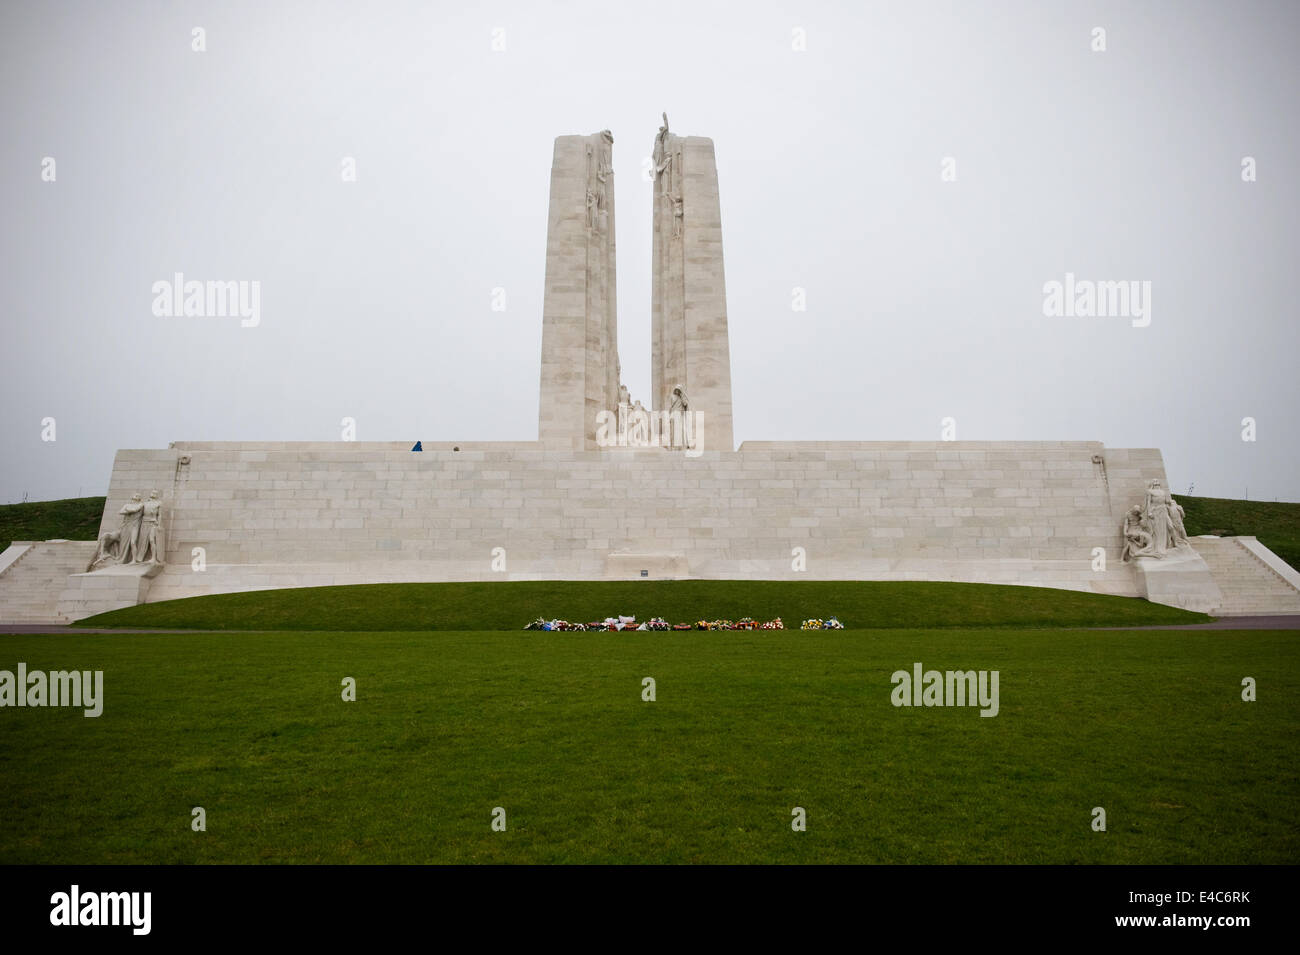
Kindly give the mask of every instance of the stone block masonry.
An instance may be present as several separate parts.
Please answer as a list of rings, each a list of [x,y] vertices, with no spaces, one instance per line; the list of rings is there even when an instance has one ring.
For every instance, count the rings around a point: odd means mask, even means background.
[[[162,488],[167,502],[166,569],[149,587],[148,601],[226,590],[396,580],[594,579],[652,574],[727,579],[928,579],[1030,584],[1135,596],[1139,591],[1132,569],[1119,564],[1119,512],[1148,480],[1164,476],[1158,451],[1106,451],[1099,443],[1077,443],[764,443],[750,442],[735,452],[705,452],[697,457],[659,449],[555,451],[537,444],[436,446],[414,454],[406,444],[177,444],[165,451],[119,451],[106,504],[104,530],[114,526],[118,508],[139,488]],[[1110,557],[1106,572],[1093,570],[1093,547],[1105,547]],[[1099,454],[1116,461],[1107,481],[1093,460]],[[192,571],[193,548],[203,548],[205,570]],[[493,569],[494,548],[504,548],[504,570]],[[804,570],[796,570],[795,548],[802,548]]]
[[[539,439],[545,446],[560,449],[595,449],[596,414],[617,408],[620,376],[617,342],[614,189],[611,135],[606,131],[588,136],[560,136],[555,143],[551,177],[546,256],[539,411]]]

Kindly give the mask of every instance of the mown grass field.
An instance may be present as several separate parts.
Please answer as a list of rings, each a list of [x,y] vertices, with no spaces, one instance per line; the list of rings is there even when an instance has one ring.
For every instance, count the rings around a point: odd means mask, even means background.
[[[916,627],[1066,627],[1135,626],[1207,622],[1210,617],[1135,599],[1042,588],[939,582],[860,581],[635,581],[553,581],[384,584],[276,590],[206,596],[141,605],[86,618],[78,625],[92,627],[247,630],[519,630],[539,616],[586,623],[622,614],[643,621],[659,615],[671,623],[721,619],[737,620],[747,615],[761,622],[780,616],[787,627],[797,629],[803,619],[836,616],[849,629]]]
[[[485,862],[1295,863],[1300,860],[1300,653],[1294,632],[956,630],[841,632],[654,633],[310,632],[0,636],[0,669],[103,669],[106,702],[98,720],[67,709],[0,709],[0,863]],[[982,719],[975,708],[894,708],[889,675],[918,661],[931,669],[998,669],[1001,713]],[[1240,700],[1244,676],[1258,679],[1259,702]],[[807,832],[791,831],[791,809],[807,809]],[[194,806],[207,810],[207,832],[190,831]],[[1108,832],[1089,828],[1096,805],[1108,812]],[[356,678],[357,702],[341,700],[341,680]],[[657,701],[642,702],[642,678],[657,680]],[[490,830],[491,811],[506,809],[507,832]]]
[[[1294,632],[1089,631],[1071,628],[1199,622],[1206,617],[1140,601],[1045,589],[901,582],[631,582],[378,585],[225,595],[141,606],[82,622],[99,626],[223,629],[224,633],[0,636],[0,669],[103,669],[106,700],[98,720],[71,709],[0,708],[0,863],[471,862],[1294,863],[1300,860],[1300,654]],[[538,615],[584,622],[619,613],[686,621],[706,618],[839,616],[849,631],[539,634],[518,629]],[[917,662],[929,669],[999,670],[1000,714],[983,719],[976,708],[893,708],[890,675]],[[1285,557],[1290,506],[1221,501],[1207,510],[1184,497],[1190,533],[1253,533]],[[0,532],[14,539],[92,538],[102,504],[98,504],[17,512],[0,506]],[[1259,680],[1259,702],[1240,700],[1245,676]],[[807,832],[790,831],[794,806],[807,810]],[[207,832],[189,828],[195,805],[207,809]],[[342,678],[357,679],[357,702],[341,700]],[[1096,805],[1108,812],[1108,832],[1090,829]],[[491,812],[506,809],[508,831],[492,832]],[[640,697],[647,675],[657,681],[655,702]]]

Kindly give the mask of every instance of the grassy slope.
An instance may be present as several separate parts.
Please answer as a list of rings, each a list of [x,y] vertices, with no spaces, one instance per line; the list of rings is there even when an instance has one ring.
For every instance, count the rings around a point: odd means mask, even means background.
[[[0,552],[16,540],[33,540],[37,541],[53,539],[84,540],[96,540],[105,503],[105,497],[93,497],[4,505],[0,505]]]
[[[103,626],[249,630],[518,630],[538,615],[587,622],[622,613],[643,620],[659,615],[674,623],[719,618],[736,619],[748,615],[759,621],[781,616],[787,627],[797,628],[803,618],[835,615],[849,628],[933,627],[1110,626],[1205,622],[1208,617],[1140,600],[1041,588],[956,583],[820,581],[622,581],[568,582],[545,581],[358,585],[215,595],[141,605],[80,620],[79,626]]]
[[[0,863],[269,862],[689,862],[1294,863],[1300,855],[1300,646],[1285,632],[910,631],[861,633],[623,634],[450,633],[138,635],[3,638],[1,668],[101,668],[105,673],[105,713],[93,720],[67,709],[6,709],[0,728]],[[918,661],[931,668],[999,669],[1001,713],[989,719],[970,708],[893,708],[889,675]],[[1259,703],[1240,701],[1242,675],[1259,679]],[[492,833],[488,819],[496,805],[507,809],[508,832]],[[793,806],[808,810],[808,832],[790,831]],[[358,702],[339,699],[343,676],[357,679]],[[193,806],[206,808],[208,832],[190,831]],[[1107,809],[1108,832],[1089,829],[1094,806]],[[657,679],[657,701],[640,701],[644,676]]]
[[[1189,535],[1210,534],[1221,536],[1247,535],[1256,537],[1293,567],[1300,568],[1300,504],[1283,502],[1261,502],[1180,496],[1175,497],[1186,511],[1185,526]]]

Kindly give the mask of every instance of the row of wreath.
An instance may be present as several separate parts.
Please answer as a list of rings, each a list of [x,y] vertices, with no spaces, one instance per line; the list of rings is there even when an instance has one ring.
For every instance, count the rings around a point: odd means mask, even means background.
[[[547,620],[539,618],[525,626],[523,630],[558,631],[615,631],[628,630],[651,631],[781,630],[786,628],[780,617],[764,622],[758,622],[747,616],[738,621],[720,620],[670,624],[661,617],[638,623],[628,618],[615,618],[589,623],[574,623],[559,619]],[[833,616],[825,619],[816,618],[803,620],[800,630],[842,630],[844,625]]]

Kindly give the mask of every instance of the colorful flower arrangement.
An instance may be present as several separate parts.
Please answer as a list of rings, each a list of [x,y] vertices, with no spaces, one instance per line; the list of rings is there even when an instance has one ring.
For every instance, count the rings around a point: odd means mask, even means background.
[[[735,622],[726,619],[700,620],[693,623],[682,623],[670,624],[659,616],[638,624],[634,616],[618,616],[588,623],[572,623],[559,619],[547,620],[540,618],[525,626],[524,630],[585,632],[590,631],[620,631],[627,630],[650,631],[735,631],[758,630],[785,630],[784,623],[780,617],[761,623],[750,617],[744,617]],[[843,625],[836,617],[803,620],[801,630],[845,629]]]
[[[556,619],[548,621],[540,617],[531,623],[525,626],[523,630],[566,631],[585,631],[589,629],[587,625],[580,623],[573,624],[567,621]]]
[[[835,630],[844,629],[843,625],[836,617],[832,616],[824,620],[818,619],[803,620],[800,630]]]

